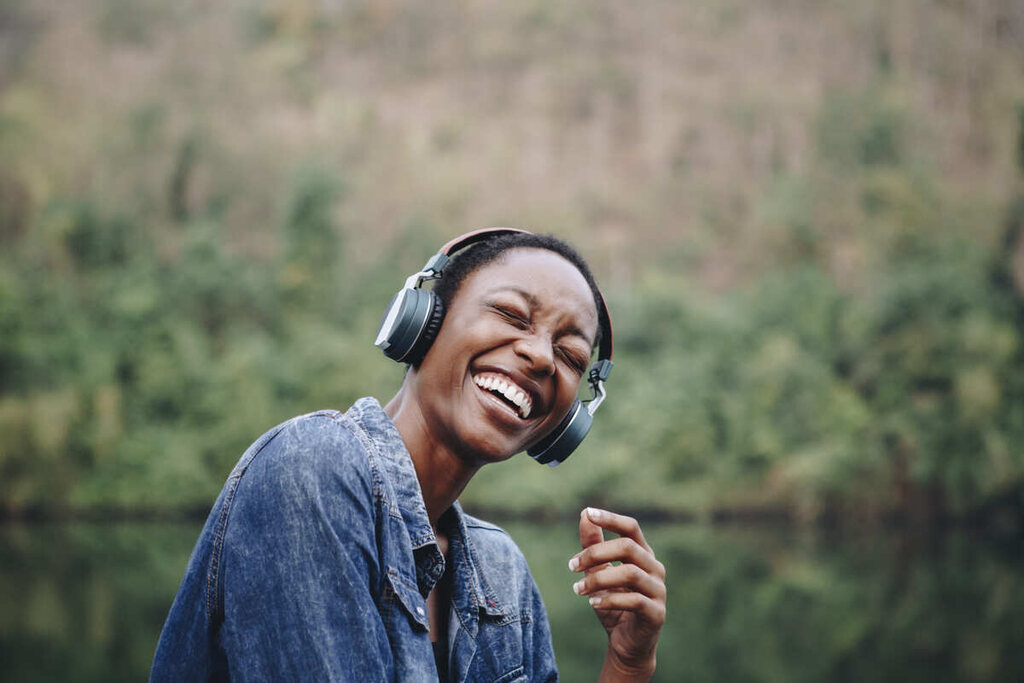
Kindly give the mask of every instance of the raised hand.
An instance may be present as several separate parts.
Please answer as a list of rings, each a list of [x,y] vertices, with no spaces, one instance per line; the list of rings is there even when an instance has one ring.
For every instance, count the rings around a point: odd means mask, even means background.
[[[573,590],[578,594],[587,596],[608,635],[609,641],[601,680],[647,680],[654,671],[656,646],[666,615],[665,569],[647,543],[637,521],[633,518],[594,508],[587,508],[581,512],[579,527],[582,550],[569,560],[569,568],[575,572],[584,572],[584,576],[574,584]],[[611,540],[604,540],[603,528],[620,536]]]

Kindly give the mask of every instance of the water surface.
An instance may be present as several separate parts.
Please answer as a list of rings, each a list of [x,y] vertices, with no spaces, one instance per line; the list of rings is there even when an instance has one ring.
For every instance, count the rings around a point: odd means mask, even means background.
[[[669,615],[659,651],[658,681],[1024,681],[1024,559],[1017,539],[996,541],[961,532],[926,538],[913,534],[812,534],[771,527],[707,527],[696,525],[645,525],[649,539],[669,571]],[[0,525],[0,679],[7,681],[139,681],[146,677],[159,631],[199,530],[198,523]],[[563,681],[594,681],[603,656],[605,636],[584,598],[572,594],[567,560],[577,547],[575,523],[505,525],[524,551],[545,599]]]

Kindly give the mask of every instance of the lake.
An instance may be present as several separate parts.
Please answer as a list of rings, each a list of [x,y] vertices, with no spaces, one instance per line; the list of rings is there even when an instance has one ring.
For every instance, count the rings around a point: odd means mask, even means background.
[[[668,569],[669,615],[659,649],[658,681],[1024,681],[1024,559],[1018,538],[995,539],[961,531],[927,535],[904,532],[812,532],[769,526],[644,525],[648,539]],[[0,524],[0,681],[140,681],[147,676],[155,643],[200,527],[194,523]],[[594,681],[603,658],[605,635],[584,599],[573,594],[566,562],[577,546],[574,520],[547,524],[509,523],[504,525],[524,550],[547,604],[561,675],[565,681]]]

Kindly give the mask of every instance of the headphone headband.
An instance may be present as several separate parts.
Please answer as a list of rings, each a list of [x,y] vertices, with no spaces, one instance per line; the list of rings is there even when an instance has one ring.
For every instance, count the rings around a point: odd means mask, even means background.
[[[516,228],[500,227],[489,227],[472,231],[452,239],[443,246],[438,252],[450,257],[455,252],[460,250],[474,243],[504,234],[512,234],[516,233],[525,234],[534,234],[528,231]]]

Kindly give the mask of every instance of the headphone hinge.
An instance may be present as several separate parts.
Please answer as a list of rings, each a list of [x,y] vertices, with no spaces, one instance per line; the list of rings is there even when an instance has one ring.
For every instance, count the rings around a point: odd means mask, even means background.
[[[591,384],[593,394],[593,398],[586,403],[586,409],[592,417],[607,395],[602,382],[599,380]]]
[[[599,359],[592,367],[589,374],[589,380],[592,385],[596,382],[601,381],[599,382],[607,381],[613,366],[613,362],[608,359]]]
[[[444,268],[450,260],[449,255],[442,253],[438,253],[434,255],[427,261],[422,270],[425,272],[429,271],[432,272],[435,278],[440,276]]]

